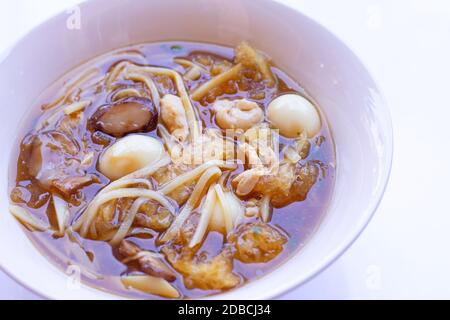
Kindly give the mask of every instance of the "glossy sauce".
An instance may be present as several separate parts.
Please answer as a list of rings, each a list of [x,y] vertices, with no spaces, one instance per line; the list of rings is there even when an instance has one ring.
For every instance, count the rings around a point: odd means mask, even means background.
[[[234,259],[234,271],[242,277],[243,283],[253,280],[274,269],[304,245],[317,228],[327,208],[333,188],[335,163],[333,138],[322,113],[322,129],[318,136],[310,140],[311,150],[308,158],[302,161],[313,160],[321,163],[322,173],[304,201],[293,203],[283,208],[273,210],[271,225],[290,237],[282,253],[269,263],[255,263],[247,264]],[[161,299],[159,297],[124,288],[120,281],[120,275],[135,271],[132,266],[127,266],[115,259],[116,251],[106,242],[83,239],[76,232],[70,236],[58,237],[50,232],[27,232],[29,236],[43,254],[58,265],[63,271],[72,274],[79,271],[75,266],[81,265],[81,272],[84,281],[94,287],[128,297]],[[209,44],[184,42],[165,42],[139,45],[117,51],[94,60],[75,69],[53,85],[40,97],[34,107],[48,108],[50,103],[61,95],[59,91],[67,80],[72,80],[93,67],[98,67],[103,75],[116,64],[125,59],[141,64],[170,68],[183,73],[183,67],[173,61],[174,58],[183,58],[204,63],[208,61],[232,61],[234,54],[232,48]],[[216,127],[212,113],[209,108],[210,104],[219,98],[248,98],[258,102],[265,109],[274,98],[285,93],[299,93],[307,97],[305,90],[284,72],[273,66],[272,71],[278,79],[278,86],[274,88],[262,88],[250,80],[231,81],[210,93],[198,102],[192,101],[205,127]],[[15,180],[10,182],[11,198],[37,217],[56,228],[56,221],[50,194],[39,186],[29,174],[23,158],[19,157],[15,171]],[[98,156],[104,148],[114,142],[115,138],[108,136],[93,136],[84,132],[79,132],[80,138],[84,137],[95,154],[95,159],[87,171],[99,177],[99,182],[89,185],[70,198],[71,221],[76,220],[84,206],[110,181],[99,172],[96,165]],[[75,94],[75,99],[82,100],[86,98],[93,100],[92,104],[85,112],[85,121],[102,105],[111,98],[111,93],[105,92],[100,85],[90,90],[80,91]],[[158,250],[154,242],[158,234],[148,229],[137,237],[128,238],[144,249]],[[212,256],[219,252],[223,243],[223,236],[215,232],[210,232],[200,251],[205,249]],[[185,298],[194,298],[217,293],[196,289],[188,289],[183,285],[182,277],[178,277],[175,284]],[[156,82],[160,90],[166,93],[176,93],[176,90],[161,76]],[[188,91],[196,87],[199,83],[209,80],[210,76],[203,75],[198,81],[185,80]],[[33,133],[35,126],[49,113],[45,113],[34,121],[28,132]],[[25,146],[28,138],[24,137],[21,154],[25,154]],[[287,144],[288,140],[281,138],[279,143]],[[156,132],[145,133],[156,138]],[[88,255],[83,254],[80,250],[80,244]],[[72,102],[70,98],[65,103]]]

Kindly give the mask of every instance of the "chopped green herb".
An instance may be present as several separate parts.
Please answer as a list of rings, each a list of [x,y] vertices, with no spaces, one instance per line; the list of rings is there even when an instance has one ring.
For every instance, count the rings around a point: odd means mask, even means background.
[[[179,45],[172,45],[170,49],[175,52],[179,52],[183,50],[183,47]]]

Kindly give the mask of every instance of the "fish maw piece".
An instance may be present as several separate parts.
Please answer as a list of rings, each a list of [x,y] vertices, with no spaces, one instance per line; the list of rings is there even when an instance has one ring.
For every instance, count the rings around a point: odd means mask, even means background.
[[[284,248],[284,244],[288,241],[287,237],[277,230],[269,225],[269,224],[257,222],[258,223],[250,223],[242,225],[232,234],[229,237],[230,242],[235,244],[236,252],[235,257],[239,260],[245,263],[264,263],[272,260],[280,254]]]
[[[271,204],[275,207],[278,208],[286,206],[293,202],[300,201],[304,201],[312,187],[314,186],[318,178],[320,170],[318,165],[312,162],[309,162],[304,165],[296,168],[295,174],[295,178],[289,190],[289,192],[285,193],[279,193],[274,195],[271,200]]]
[[[164,247],[162,250],[168,260],[177,271],[184,275],[184,284],[188,289],[196,288],[204,290],[225,290],[233,288],[240,284],[241,278],[233,272],[233,248],[228,246],[223,249],[221,253],[208,261],[205,261],[197,256],[192,256],[191,254],[177,253],[176,250],[170,247]]]

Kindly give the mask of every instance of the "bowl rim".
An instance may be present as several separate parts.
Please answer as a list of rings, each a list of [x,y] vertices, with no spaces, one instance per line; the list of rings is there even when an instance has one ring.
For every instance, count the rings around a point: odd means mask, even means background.
[[[369,69],[362,59],[357,56],[349,44],[322,24],[302,11],[300,7],[291,1],[281,0],[269,0],[286,9],[294,11],[302,15],[304,19],[308,20],[327,33],[343,45],[354,60],[358,62],[365,71],[373,83],[373,88],[377,93],[379,100],[377,107],[382,113],[387,130],[384,132],[386,140],[384,146],[385,152],[381,161],[383,163],[380,174],[381,180],[371,201],[359,218],[360,223],[353,228],[353,232],[341,240],[338,246],[327,255],[322,258],[315,269],[292,281],[278,286],[272,289],[266,293],[262,293],[263,299],[275,299],[292,291],[310,281],[325,270],[343,255],[353,244],[363,232],[374,216],[382,201],[391,176],[394,150],[393,125],[391,114],[387,103],[378,85]],[[65,12],[62,10],[50,16],[20,36],[10,45],[0,52],[0,64],[7,57],[12,49],[38,29],[50,22],[59,18]],[[45,289],[35,288],[28,284],[17,274],[12,270],[8,269],[0,259],[0,271],[2,271],[15,282],[39,297],[46,299],[60,299],[45,292]],[[93,3],[96,0],[80,0],[72,6],[83,6],[89,3]],[[202,299],[218,299],[225,292],[217,295],[203,297]],[[124,297],[108,292],[114,298],[120,299]],[[89,285],[83,284],[83,286],[99,290]],[[259,279],[255,279],[252,283],[259,281]],[[227,294],[233,294],[231,290]],[[300,254],[298,251],[293,254]]]
[[[392,169],[394,150],[394,140],[392,116],[387,102],[379,86],[370,69],[366,64],[354,51],[347,41],[345,41],[321,23],[305,13],[291,1],[279,0],[272,0],[285,7],[298,12],[304,16],[304,18],[315,24],[345,46],[349,53],[362,67],[373,82],[373,88],[377,93],[379,101],[376,108],[380,109],[384,117],[385,124],[388,130],[384,132],[386,136],[385,153],[381,161],[384,165],[380,167],[384,170],[380,174],[382,178],[375,195],[366,209],[364,214],[360,218],[361,223],[354,228],[354,233],[350,235],[345,239],[341,241],[341,245],[337,247],[327,256],[323,258],[319,267],[305,275],[302,280],[290,285],[285,285],[272,294],[273,299],[278,298],[282,295],[293,291],[297,288],[309,282],[329,267],[341,257],[357,240],[372,220],[382,201],[390,179]]]

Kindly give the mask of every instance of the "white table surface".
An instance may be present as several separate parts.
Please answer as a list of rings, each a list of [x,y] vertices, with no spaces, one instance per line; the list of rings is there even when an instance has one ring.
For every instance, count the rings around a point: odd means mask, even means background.
[[[394,126],[394,159],[391,179],[384,198],[374,218],[362,235],[350,249],[328,269],[306,284],[281,297],[288,299],[368,299],[425,298],[450,299],[450,192],[450,135],[448,131],[450,127],[450,2],[443,0],[340,0],[287,0],[295,3],[305,13],[327,27],[347,43],[364,62],[377,81],[390,107]],[[15,40],[34,26],[48,17],[75,4],[77,0],[19,0],[15,1],[2,1],[0,5],[0,51],[12,44]],[[13,281],[0,271],[0,299],[34,299],[39,298]]]

